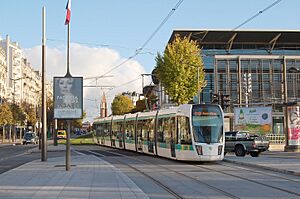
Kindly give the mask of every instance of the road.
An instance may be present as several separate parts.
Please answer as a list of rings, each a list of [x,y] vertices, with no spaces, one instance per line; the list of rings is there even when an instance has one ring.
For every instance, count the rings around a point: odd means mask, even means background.
[[[0,145],[0,174],[31,161],[41,158],[41,153],[37,152],[30,152],[30,149],[35,148],[37,148],[37,145]],[[49,158],[53,157],[57,157],[65,155],[64,153],[60,152],[51,152],[47,153]]]
[[[94,155],[112,164],[124,173],[151,198],[300,198],[300,177],[296,176],[268,171],[255,168],[247,167],[225,162],[209,163],[181,162],[140,154],[133,152],[114,149],[96,146],[78,146],[74,148],[79,152],[88,155]]]

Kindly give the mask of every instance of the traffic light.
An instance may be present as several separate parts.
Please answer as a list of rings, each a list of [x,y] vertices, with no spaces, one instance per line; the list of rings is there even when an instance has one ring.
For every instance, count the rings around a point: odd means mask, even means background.
[[[230,106],[230,95],[226,94],[223,94],[221,97],[221,107],[224,109]]]
[[[219,104],[219,94],[214,93],[212,96],[212,103]]]

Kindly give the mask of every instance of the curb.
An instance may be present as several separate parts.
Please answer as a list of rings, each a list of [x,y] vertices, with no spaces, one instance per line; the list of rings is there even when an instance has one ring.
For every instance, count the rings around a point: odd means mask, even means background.
[[[274,168],[260,165],[248,163],[237,161],[225,159],[222,160],[225,162],[227,162],[236,164],[250,167],[254,167],[266,170],[268,170],[280,173],[293,175],[298,176],[300,176],[300,173],[292,171],[281,169]]]

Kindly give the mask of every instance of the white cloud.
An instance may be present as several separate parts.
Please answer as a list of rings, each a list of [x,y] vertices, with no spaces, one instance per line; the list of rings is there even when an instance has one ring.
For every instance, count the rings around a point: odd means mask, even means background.
[[[134,91],[141,92],[142,83],[141,74],[146,72],[141,64],[134,60],[130,60],[125,63],[107,75],[111,75],[114,77],[100,78],[97,81],[97,85],[104,86],[116,86],[112,90],[96,88],[84,87],[84,108],[87,113],[87,120],[91,120],[99,114],[99,106],[103,91],[107,93],[106,95],[110,113],[110,105],[115,95],[125,91]],[[128,58],[122,58],[117,51],[107,48],[94,48],[78,44],[71,44],[70,55],[70,71],[73,76],[93,77],[102,75]],[[46,48],[46,74],[47,78],[52,80],[53,76],[64,76],[66,73],[66,50],[64,47],[52,48]],[[24,50],[27,57],[33,68],[41,71],[41,46],[37,46],[32,48]],[[84,80],[84,85],[96,85],[95,80]],[[130,81],[139,78],[139,79],[128,84],[125,84]]]

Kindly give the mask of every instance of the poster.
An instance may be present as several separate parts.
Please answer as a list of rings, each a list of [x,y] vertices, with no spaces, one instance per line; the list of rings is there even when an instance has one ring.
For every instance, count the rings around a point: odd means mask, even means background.
[[[82,118],[83,110],[83,78],[81,77],[54,77],[54,118],[57,119],[77,119]]]
[[[234,129],[237,130],[244,131],[248,131],[251,133],[259,134],[262,135],[272,133],[272,107],[237,107],[235,108],[234,109]]]
[[[300,144],[300,107],[298,106],[288,106],[290,107],[287,107],[288,114],[287,112],[288,118],[288,145],[294,145],[299,146]]]

